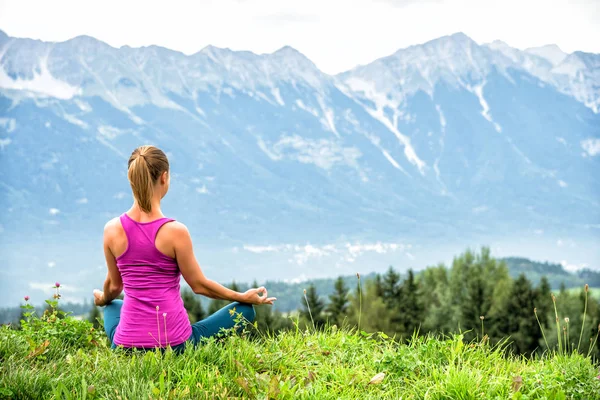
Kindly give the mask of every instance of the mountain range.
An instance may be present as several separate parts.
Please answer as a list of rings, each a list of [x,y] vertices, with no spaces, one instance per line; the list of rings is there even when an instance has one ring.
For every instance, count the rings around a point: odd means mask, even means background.
[[[101,285],[105,272],[100,246],[103,224],[132,205],[126,174],[127,157],[136,146],[152,142],[165,150],[171,161],[172,184],[163,206],[164,213],[185,223],[192,233],[198,258],[209,275],[224,281],[297,280],[384,269],[391,263],[404,270],[447,260],[468,246],[491,245],[496,255],[519,255],[562,263],[566,268],[597,268],[600,262],[600,55],[581,52],[565,53],[553,45],[519,51],[499,41],[480,45],[461,32],[414,46],[334,76],[323,73],[308,58],[289,46],[267,55],[208,46],[192,56],[156,46],[115,48],[86,35],[59,43],[11,37],[0,31],[0,248],[5,264],[0,274],[0,301],[16,303],[23,292],[42,297],[54,280],[64,281],[65,297]]]

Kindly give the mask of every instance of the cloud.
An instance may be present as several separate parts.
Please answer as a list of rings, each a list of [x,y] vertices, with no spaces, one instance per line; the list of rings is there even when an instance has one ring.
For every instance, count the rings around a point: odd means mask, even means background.
[[[50,208],[49,210],[49,214],[53,216],[54,216],[60,213],[60,210],[56,208]]]
[[[472,212],[475,214],[479,214],[485,212],[489,210],[489,207],[487,206],[480,206],[472,208]]]
[[[358,168],[357,160],[362,156],[360,150],[354,147],[344,147],[335,141],[323,139],[314,140],[304,138],[298,135],[291,136],[282,136],[276,144],[269,145],[259,137],[258,145],[268,157],[275,161],[279,161],[285,159],[289,159],[308,164],[313,164],[322,169],[327,170],[331,169],[335,165],[346,165]]]
[[[207,188],[206,185],[201,186],[203,187],[198,187],[196,188],[196,192],[200,194],[208,194],[210,193]]]
[[[290,244],[268,245],[244,245],[243,250],[256,254],[273,253],[289,253],[288,262],[299,265],[303,265],[313,259],[318,259],[335,256],[341,261],[349,263],[355,262],[357,258],[366,253],[370,253],[385,254],[400,251],[404,251],[406,256],[410,259],[414,259],[413,255],[407,251],[413,247],[409,244],[377,242],[373,243],[348,243],[341,244],[332,244],[318,245],[308,244],[304,245]],[[238,250],[235,247],[234,251]]]
[[[443,0],[376,0],[377,2],[390,4],[391,5],[395,7],[405,7],[410,6],[414,4],[438,3],[443,3]]]
[[[570,263],[565,260],[560,261],[561,266],[567,271],[572,272],[580,271],[579,270],[588,268],[590,264],[585,263],[575,264]]]
[[[44,282],[29,282],[29,288],[42,291],[44,294],[49,295],[56,293],[56,289],[54,287],[54,283]],[[60,289],[60,293],[76,293],[82,291],[72,287],[68,285],[61,284]]]
[[[319,16],[315,14],[302,14],[285,11],[275,13],[255,16],[253,20],[260,22],[285,23],[318,23],[320,20]]]

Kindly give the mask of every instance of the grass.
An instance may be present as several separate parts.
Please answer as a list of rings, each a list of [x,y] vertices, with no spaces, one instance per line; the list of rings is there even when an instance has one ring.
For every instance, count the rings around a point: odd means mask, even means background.
[[[578,354],[559,355],[555,354],[533,360],[506,354],[503,346],[491,346],[484,342],[465,343],[460,335],[445,337],[416,337],[408,344],[398,344],[382,334],[368,335],[335,328],[322,332],[289,331],[270,337],[246,338],[233,335],[219,341],[211,340],[196,349],[189,347],[180,356],[171,352],[136,352],[129,354],[120,350],[112,351],[103,344],[92,349],[62,344],[59,340],[51,341],[43,354],[31,357],[31,345],[20,331],[1,328],[0,333],[0,398],[29,399],[43,398],[56,399],[223,399],[227,398],[372,399],[586,399],[599,398],[600,386],[597,369],[588,358]],[[379,373],[386,374],[380,382],[381,375],[369,383]]]

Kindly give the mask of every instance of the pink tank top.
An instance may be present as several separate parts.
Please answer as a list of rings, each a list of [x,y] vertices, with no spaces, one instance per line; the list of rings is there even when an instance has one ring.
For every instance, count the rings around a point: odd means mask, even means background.
[[[128,245],[124,253],[116,259],[123,283],[125,295],[120,318],[114,337],[114,344],[126,347],[151,348],[156,347],[177,346],[190,338],[192,331],[189,319],[180,294],[180,271],[176,260],[160,252],[155,245],[155,238],[160,228],[166,223],[173,221],[173,219],[163,218],[147,223],[136,222],[125,213],[119,218],[127,237]]]

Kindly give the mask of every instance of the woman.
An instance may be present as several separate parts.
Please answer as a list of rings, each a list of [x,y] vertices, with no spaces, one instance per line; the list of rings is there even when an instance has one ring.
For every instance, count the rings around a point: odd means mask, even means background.
[[[196,345],[201,339],[215,335],[223,328],[228,329],[234,327],[236,314],[240,314],[251,323],[255,318],[254,304],[273,304],[276,298],[268,296],[265,287],[251,289],[243,293],[231,290],[205,277],[194,255],[190,235],[185,225],[163,216],[159,204],[168,191],[170,182],[169,163],[164,152],[153,146],[142,146],[133,151],[128,163],[128,178],[132,188],[134,199],[133,205],[126,213],[108,222],[104,229],[104,250],[108,271],[104,286],[104,291],[94,290],[95,305],[105,306],[104,315],[105,330],[114,347],[141,348],[170,347],[182,350],[188,341]],[[180,294],[180,278],[181,274],[194,292],[211,298],[229,300],[234,302],[204,320],[191,325]],[[116,299],[124,289],[126,295],[124,301]]]

